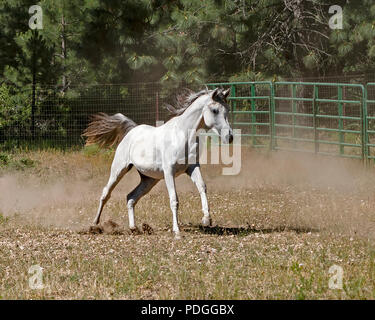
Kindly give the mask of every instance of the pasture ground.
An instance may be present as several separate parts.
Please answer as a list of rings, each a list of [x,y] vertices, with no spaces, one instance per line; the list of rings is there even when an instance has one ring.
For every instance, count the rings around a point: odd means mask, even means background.
[[[176,179],[180,203],[179,215],[184,237],[175,241],[170,231],[172,221],[166,189],[162,180],[148,195],[141,199],[136,208],[136,220],[139,227],[145,222],[154,230],[134,236],[127,231],[126,194],[137,184],[138,176],[134,169],[119,183],[103,212],[102,221],[114,221],[121,227],[99,234],[89,233],[88,229],[95,214],[100,193],[107,180],[113,152],[90,149],[72,152],[50,151],[35,151],[0,154],[0,299],[373,299],[375,295],[375,171],[372,166],[366,169],[357,161],[287,153],[268,153],[243,149],[241,174],[237,176],[222,176],[220,166],[201,166],[207,186],[214,227],[200,228],[201,212],[199,195],[186,175]],[[36,290],[29,287],[29,269],[33,264],[43,267],[43,289]],[[333,264],[343,268],[343,289],[330,289],[328,285],[331,276],[329,269]]]

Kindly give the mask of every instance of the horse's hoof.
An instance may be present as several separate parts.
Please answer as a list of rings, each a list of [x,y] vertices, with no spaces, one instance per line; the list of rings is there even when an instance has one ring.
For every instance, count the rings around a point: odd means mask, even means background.
[[[94,234],[99,234],[103,233],[103,227],[99,225],[93,225],[89,227],[89,233]]]
[[[202,217],[202,226],[204,227],[208,227],[212,226],[212,220],[213,219],[204,217],[203,219]]]
[[[152,227],[145,223],[143,223],[142,228],[143,233],[146,234],[150,235],[154,233],[154,229],[153,231]]]
[[[180,232],[174,232],[174,239],[177,240],[181,240],[183,237]]]

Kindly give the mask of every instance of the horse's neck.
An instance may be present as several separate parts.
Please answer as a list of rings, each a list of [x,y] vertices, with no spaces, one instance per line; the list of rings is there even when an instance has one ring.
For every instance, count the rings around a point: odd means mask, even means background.
[[[192,133],[197,130],[203,127],[204,123],[203,118],[203,114],[202,114],[204,106],[205,105],[204,100],[203,100],[199,98],[195,101],[178,117],[177,122],[179,129],[187,133],[190,132]]]

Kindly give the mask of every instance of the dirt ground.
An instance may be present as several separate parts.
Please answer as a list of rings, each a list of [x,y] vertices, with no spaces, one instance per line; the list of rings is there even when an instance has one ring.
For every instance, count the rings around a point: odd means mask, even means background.
[[[223,176],[219,165],[202,165],[202,172],[206,182],[214,227],[206,228],[199,226],[202,215],[199,194],[187,176],[180,176],[176,182],[180,203],[179,216],[184,238],[176,241],[171,234],[172,219],[165,185],[162,181],[136,205],[136,221],[140,230],[138,236],[129,233],[125,196],[135,187],[139,179],[134,169],[126,175],[116,188],[103,212],[101,228],[93,232],[88,231],[96,211],[101,191],[107,180],[113,152],[86,150],[72,152],[50,151],[26,152],[10,154],[0,167],[0,298],[5,299],[288,299],[373,299],[375,295],[374,269],[375,247],[375,168],[371,165],[366,169],[360,161],[292,153],[272,153],[243,149],[241,173],[236,176]],[[33,289],[29,282],[33,274],[28,268],[37,265],[42,268],[42,289]],[[342,289],[329,287],[329,281],[337,274],[328,272],[333,264],[342,270]]]

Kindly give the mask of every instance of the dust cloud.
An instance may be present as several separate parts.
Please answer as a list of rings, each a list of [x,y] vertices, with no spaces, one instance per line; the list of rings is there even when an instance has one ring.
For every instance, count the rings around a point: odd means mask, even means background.
[[[247,219],[251,219],[252,212],[258,204],[268,203],[268,209],[275,205],[275,194],[281,195],[282,202],[288,203],[288,208],[282,212],[284,219],[283,223],[352,234],[375,235],[374,221],[375,199],[375,171],[373,167],[365,168],[360,161],[354,160],[295,153],[287,153],[277,152],[273,153],[254,151],[245,148],[242,152],[241,173],[230,177],[221,175],[221,165],[202,165],[202,173],[207,186],[210,201],[221,202],[225,207],[224,197],[235,202],[241,202],[247,211],[241,211],[242,216],[247,215]],[[50,158],[46,163],[39,161],[41,169],[22,172],[8,171],[0,174],[0,213],[7,217],[21,217],[16,221],[34,222],[42,225],[74,229],[89,225],[95,215],[100,195],[109,175],[111,159],[104,161],[92,161],[88,166],[86,157],[78,153],[74,157],[80,161],[67,161],[66,157],[72,157],[68,154]],[[107,208],[123,212],[122,219],[126,216],[126,196],[140,181],[137,173],[133,168],[122,180],[113,192]],[[184,193],[194,193],[199,203],[199,194],[187,175],[182,175],[175,181],[180,200],[184,198]],[[162,180],[149,194],[167,197],[165,184]],[[50,165],[51,160],[57,168],[64,167],[58,172],[42,169]],[[272,220],[276,213],[271,210],[268,214],[267,221]],[[165,202],[158,204],[153,200],[154,206],[164,206]]]

